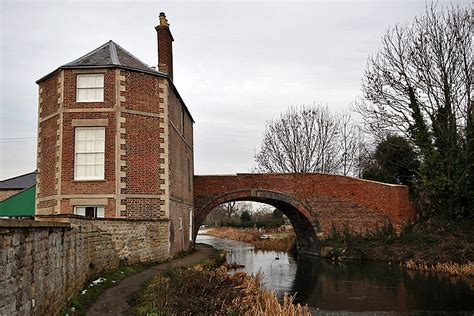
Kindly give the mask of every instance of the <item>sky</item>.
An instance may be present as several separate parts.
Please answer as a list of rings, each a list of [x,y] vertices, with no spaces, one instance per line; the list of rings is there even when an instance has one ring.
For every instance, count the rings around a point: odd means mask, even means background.
[[[266,122],[277,117],[290,106],[297,105],[324,104],[336,112],[346,111],[360,94],[361,82],[368,57],[380,47],[381,38],[388,28],[397,24],[407,24],[424,11],[426,0],[388,1],[384,0],[362,1],[217,1],[193,2],[175,1],[24,1],[0,0],[0,180],[35,170],[37,125],[38,89],[35,81],[58,67],[83,55],[111,39],[151,66],[157,64],[156,27],[160,11],[166,13],[174,39],[174,82],[194,118],[195,174],[229,174],[249,171],[255,166],[254,153],[261,141]],[[470,0],[458,0],[451,3],[469,7]],[[448,1],[439,1],[439,5],[450,5]]]

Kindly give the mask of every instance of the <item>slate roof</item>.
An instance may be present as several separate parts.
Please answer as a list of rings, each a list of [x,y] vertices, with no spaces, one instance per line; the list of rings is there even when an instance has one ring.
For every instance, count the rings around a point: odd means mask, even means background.
[[[30,187],[36,184],[36,171],[29,173],[18,176],[0,181],[0,190],[19,189],[25,189]]]
[[[152,68],[143,62],[116,43],[110,40],[96,49],[73,61],[58,67],[58,69],[98,68],[111,67],[116,67],[138,71],[160,76],[167,77],[167,74],[163,73]],[[51,73],[39,79],[37,83],[45,79],[58,70],[56,70]]]
[[[37,84],[51,76],[57,71],[61,69],[78,69],[85,68],[83,69],[100,68],[110,68],[114,67],[142,72],[161,77],[169,78],[168,74],[155,70],[143,62],[116,43],[110,40],[96,49],[73,61],[59,67],[55,70],[39,79],[36,82]],[[170,80],[171,86],[176,93],[178,97],[182,102],[186,111],[189,115],[192,121],[195,122],[189,110],[182,99],[172,80]]]

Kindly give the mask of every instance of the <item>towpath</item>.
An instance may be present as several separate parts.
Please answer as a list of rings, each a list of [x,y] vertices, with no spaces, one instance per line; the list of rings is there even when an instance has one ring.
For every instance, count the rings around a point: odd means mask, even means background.
[[[176,259],[148,268],[141,272],[126,278],[119,284],[106,290],[89,309],[86,315],[91,316],[114,315],[123,315],[131,307],[130,302],[134,300],[139,292],[153,276],[165,271],[170,268],[183,267],[191,266],[211,256],[213,252],[213,248],[208,247],[201,245],[197,245],[197,250],[188,256],[178,259]]]

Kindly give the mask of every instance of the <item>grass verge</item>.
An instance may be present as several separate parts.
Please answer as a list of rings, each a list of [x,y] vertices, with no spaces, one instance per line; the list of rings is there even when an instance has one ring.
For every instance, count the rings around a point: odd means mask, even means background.
[[[61,315],[79,315],[77,316],[86,315],[87,311],[90,307],[106,289],[115,286],[127,277],[142,271],[150,265],[134,265],[132,266],[127,266],[121,267],[115,271],[110,273],[106,273],[99,277],[90,280],[87,287],[80,293],[73,298],[62,312]]]

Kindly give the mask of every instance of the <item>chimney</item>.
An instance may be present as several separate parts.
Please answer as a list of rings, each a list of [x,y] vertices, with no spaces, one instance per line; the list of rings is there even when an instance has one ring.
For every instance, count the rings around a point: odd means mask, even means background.
[[[173,66],[172,43],[174,40],[169,28],[169,24],[167,20],[164,12],[161,12],[159,16],[159,25],[155,27],[157,32],[158,50],[158,70],[168,74],[171,80],[173,80]]]

